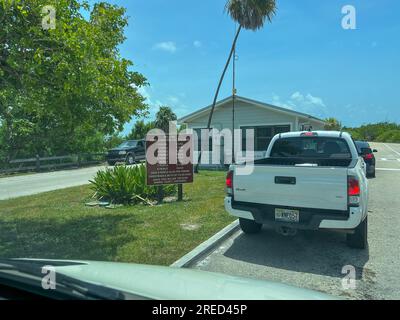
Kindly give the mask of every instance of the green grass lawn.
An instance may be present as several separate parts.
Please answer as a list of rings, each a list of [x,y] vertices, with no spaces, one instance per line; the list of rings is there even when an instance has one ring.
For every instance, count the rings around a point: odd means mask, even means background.
[[[235,219],[226,213],[223,206],[225,172],[202,171],[195,176],[195,182],[184,186],[185,201],[168,203],[153,207],[141,205],[111,209],[84,206],[85,202],[89,201],[93,193],[88,185],[49,192],[10,200],[0,201],[0,257],[22,257],[56,259],[81,259],[107,261],[134,262],[138,263],[166,265],[170,264],[210,237]]]

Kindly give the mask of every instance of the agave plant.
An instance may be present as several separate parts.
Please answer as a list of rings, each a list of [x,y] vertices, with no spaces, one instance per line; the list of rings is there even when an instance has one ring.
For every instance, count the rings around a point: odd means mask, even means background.
[[[267,20],[271,22],[276,12],[276,0],[228,0],[225,6],[225,10],[239,26],[236,32],[228,58],[219,81],[215,94],[207,125],[207,129],[209,130],[211,126],[212,118],[222,83],[236,47],[237,41],[242,28],[255,31],[262,28]],[[195,170],[197,173],[201,158],[202,152],[200,152],[197,164]]]
[[[92,184],[92,190],[95,191],[95,196],[99,199],[109,201],[114,204],[134,204],[140,202],[144,202],[155,199],[157,195],[157,187],[146,185],[146,166],[142,164],[133,167],[123,166],[117,166],[109,169],[98,171],[94,179],[89,182]],[[176,191],[176,186],[173,185],[164,187],[164,195],[173,195]]]

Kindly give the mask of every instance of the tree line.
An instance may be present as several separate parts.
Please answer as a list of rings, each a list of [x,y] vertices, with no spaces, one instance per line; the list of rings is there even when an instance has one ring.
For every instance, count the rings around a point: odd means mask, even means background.
[[[119,46],[125,41],[124,30],[128,22],[124,8],[103,2],[97,3],[91,6],[85,1],[71,0],[25,0],[23,1],[7,1],[7,5],[0,5],[0,162],[9,159],[29,157],[37,154],[41,156],[63,155],[81,152],[94,152],[103,150],[114,134],[121,131],[126,123],[134,117],[142,117],[148,115],[148,107],[143,96],[137,92],[139,88],[148,85],[147,80],[141,73],[135,72],[133,62],[120,56]],[[55,29],[43,28],[40,22],[43,17],[42,9],[44,4],[53,6],[57,12]]]
[[[334,118],[329,118],[324,121],[326,121],[325,130],[342,130],[350,133],[354,140],[361,140],[375,142],[379,142],[400,143],[400,124],[392,122],[380,122],[376,123],[364,124],[359,127],[350,127],[342,126],[341,122]]]
[[[143,119],[136,121],[131,130],[130,133],[125,136],[115,134],[111,136],[107,143],[107,148],[112,148],[126,140],[138,140],[145,139],[147,133],[151,130],[156,128],[161,129],[165,132],[169,132],[169,125],[170,121],[176,121],[177,117],[176,115],[169,106],[161,106],[155,116],[155,121],[146,121]],[[181,126],[177,129],[180,130],[184,128],[184,126]]]

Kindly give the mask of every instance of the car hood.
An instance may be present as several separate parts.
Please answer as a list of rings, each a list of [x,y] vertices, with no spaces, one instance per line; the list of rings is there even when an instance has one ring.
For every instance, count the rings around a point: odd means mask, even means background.
[[[16,259],[24,262],[54,266],[56,274],[61,274],[91,284],[106,287],[152,299],[185,300],[302,300],[330,300],[338,298],[319,292],[295,287],[279,283],[245,278],[191,269],[123,263],[91,261],[67,260]]]

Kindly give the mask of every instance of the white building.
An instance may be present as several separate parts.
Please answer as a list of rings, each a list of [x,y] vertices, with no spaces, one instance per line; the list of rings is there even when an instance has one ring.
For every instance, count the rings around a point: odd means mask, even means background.
[[[280,107],[238,96],[235,97],[235,110],[234,115],[235,119],[233,127],[233,99],[232,96],[220,101],[216,105],[212,119],[211,128],[220,130],[227,129],[241,129],[242,132],[247,129],[254,129],[254,150],[256,154],[256,158],[261,157],[266,150],[269,143],[274,135],[285,132],[307,130],[311,127],[314,130],[323,130],[325,122],[313,116]],[[202,129],[208,128],[207,126],[211,105],[178,119],[179,124],[186,124],[188,129],[192,129],[198,133]],[[224,140],[214,143],[221,151],[220,161],[223,165],[224,159],[231,158],[231,154],[224,153]],[[240,150],[245,151],[246,139],[246,134],[241,134]],[[198,145],[201,145],[201,135],[198,134]],[[211,156],[205,152],[202,157],[208,158]],[[212,151],[212,146],[209,150]],[[196,152],[194,155],[196,159]]]

